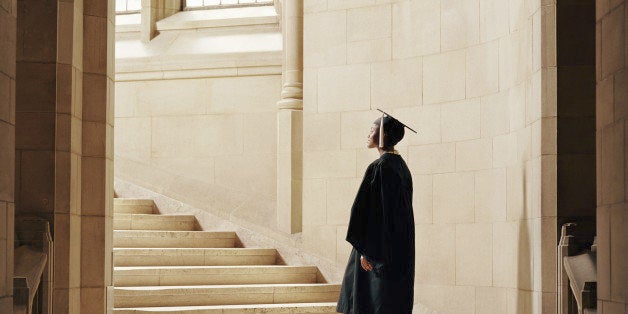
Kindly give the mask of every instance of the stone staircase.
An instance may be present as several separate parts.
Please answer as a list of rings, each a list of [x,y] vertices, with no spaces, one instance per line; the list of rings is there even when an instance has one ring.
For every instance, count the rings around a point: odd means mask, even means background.
[[[277,265],[277,251],[272,248],[247,248],[237,247],[236,234],[232,232],[216,232],[200,231],[196,219],[191,215],[162,215],[155,213],[153,200],[116,198],[114,202],[114,257],[114,312],[119,314],[159,312],[164,313],[334,313],[340,288],[338,284],[317,283],[318,268],[314,266]]]

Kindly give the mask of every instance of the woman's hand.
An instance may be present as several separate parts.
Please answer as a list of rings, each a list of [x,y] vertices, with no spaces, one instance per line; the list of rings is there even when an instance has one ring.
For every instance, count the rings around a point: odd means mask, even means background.
[[[360,258],[361,266],[365,271],[372,271],[373,269],[373,267],[371,263],[366,260],[367,259],[363,257],[365,256],[361,256]]]

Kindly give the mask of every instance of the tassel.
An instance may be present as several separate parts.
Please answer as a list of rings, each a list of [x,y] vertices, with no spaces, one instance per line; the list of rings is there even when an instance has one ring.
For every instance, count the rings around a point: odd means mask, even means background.
[[[384,147],[384,114],[382,114],[379,130],[379,147],[382,148]]]

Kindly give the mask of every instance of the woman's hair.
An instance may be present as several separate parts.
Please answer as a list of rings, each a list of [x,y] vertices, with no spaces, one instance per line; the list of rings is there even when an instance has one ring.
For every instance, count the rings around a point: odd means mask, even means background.
[[[384,138],[383,149],[387,151],[392,150],[395,145],[404,137],[405,133],[405,129],[403,125],[397,120],[389,116],[385,116],[383,125],[384,127]],[[381,132],[380,127],[382,118],[380,117],[373,122],[377,127],[377,133],[375,137],[375,140],[379,146],[379,132]]]

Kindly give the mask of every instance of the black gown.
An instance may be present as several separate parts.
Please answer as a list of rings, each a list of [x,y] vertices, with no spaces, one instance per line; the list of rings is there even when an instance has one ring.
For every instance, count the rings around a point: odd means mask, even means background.
[[[412,205],[412,179],[405,161],[397,154],[386,153],[369,165],[367,169],[353,205],[346,239],[353,247],[346,269],[336,311],[342,313],[380,313],[391,314],[412,312],[413,300],[415,255],[414,221]],[[373,265],[374,270],[368,272],[362,269],[360,261],[361,254]]]

